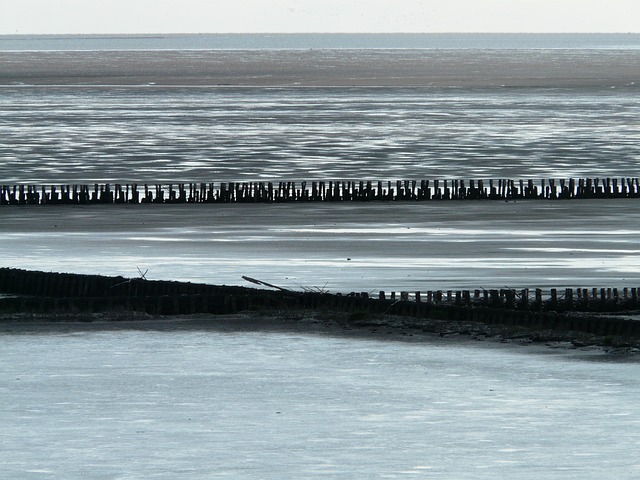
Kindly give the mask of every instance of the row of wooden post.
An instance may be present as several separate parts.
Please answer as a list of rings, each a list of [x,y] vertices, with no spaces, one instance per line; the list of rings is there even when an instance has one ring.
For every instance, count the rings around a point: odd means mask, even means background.
[[[406,291],[386,293],[380,290],[377,298],[382,301],[456,305],[469,306],[487,306],[510,309],[557,310],[619,310],[620,306],[636,307],[640,304],[639,300],[640,288],[566,288],[560,291],[554,288],[547,291],[540,289],[511,289],[441,290],[422,292],[410,292]],[[183,282],[145,280],[140,278],[128,279],[121,277],[113,277],[32,271],[7,268],[0,268],[0,293],[35,296],[67,297],[138,296],[156,296],[207,295],[220,294],[241,296],[255,290],[242,287],[221,286]],[[336,294],[332,296],[345,296],[371,299],[367,292],[362,293]],[[297,295],[303,292],[286,291],[287,294]],[[330,297],[331,293],[316,295]]]
[[[406,291],[387,293],[383,291],[379,292],[378,299],[383,300],[410,301],[432,303],[438,304],[443,303],[459,305],[483,305],[501,308],[524,309],[539,309],[544,308],[552,310],[594,309],[604,308],[609,305],[639,306],[639,288],[595,288],[566,288],[560,294],[556,288],[550,288],[546,294],[541,288],[536,288],[531,296],[531,289],[516,289],[466,290],[429,291],[425,293],[418,291],[413,293]],[[356,295],[366,297],[370,296],[366,291]]]
[[[537,288],[532,299],[527,289],[440,291],[379,293],[379,298],[371,298],[368,293],[342,295],[317,292],[271,291],[240,287],[234,287],[113,277],[30,271],[0,267],[0,313],[56,314],[110,312],[129,315],[133,312],[145,312],[152,315],[213,314],[232,314],[246,310],[303,309],[358,313],[356,322],[369,322],[367,314],[391,314],[405,317],[407,324],[423,330],[422,319],[478,322],[493,325],[516,325],[538,330],[580,331],[605,336],[640,337],[640,322],[625,315],[594,315],[590,312],[618,312],[638,309],[638,288],[606,288],[551,290],[547,293]]]
[[[637,178],[599,178],[525,180],[440,180],[366,181],[238,182],[221,183],[218,187],[213,183],[189,183],[145,185],[141,187],[137,184],[110,184],[45,186],[27,185],[1,185],[0,190],[0,205],[79,204],[196,203],[262,203],[306,201],[410,201],[433,200],[490,200],[616,198],[640,198],[640,184]]]

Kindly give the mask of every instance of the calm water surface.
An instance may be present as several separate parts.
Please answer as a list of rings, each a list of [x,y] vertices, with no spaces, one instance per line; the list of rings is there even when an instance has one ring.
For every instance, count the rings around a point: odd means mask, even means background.
[[[0,234],[0,264],[37,270],[122,275],[127,278],[139,276],[138,267],[150,279],[171,279],[207,283],[252,286],[241,278],[245,275],[296,290],[307,288],[342,292],[415,291],[489,288],[640,287],[640,214],[634,199],[609,201],[539,202],[455,202],[301,205],[157,205],[6,209]]]
[[[0,441],[2,472],[12,479],[136,478],[199,479],[223,477],[256,479],[297,478],[406,478],[633,479],[640,475],[637,452],[640,447],[637,364],[591,362],[554,351],[536,354],[477,343],[413,343],[304,335],[296,333],[189,331],[140,331],[94,332],[70,329],[65,332],[42,334],[5,334],[0,337],[0,420],[3,426]]]

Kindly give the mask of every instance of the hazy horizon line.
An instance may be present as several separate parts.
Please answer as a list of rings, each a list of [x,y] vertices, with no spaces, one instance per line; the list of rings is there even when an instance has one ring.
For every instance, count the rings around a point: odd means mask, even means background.
[[[0,37],[37,36],[37,37],[84,36],[107,37],[142,36],[148,37],[169,36],[206,35],[245,35],[249,36],[272,35],[280,35],[284,36],[289,35],[640,35],[640,30],[636,32],[604,31],[586,31],[582,32],[570,31],[539,32],[533,31],[522,32],[508,31],[499,32],[487,31],[465,31],[461,32],[453,31],[431,32],[408,32],[404,31],[392,32],[351,32],[347,31],[341,32],[326,31],[308,32],[190,32],[71,32],[67,33],[63,32],[53,33],[0,33]]]

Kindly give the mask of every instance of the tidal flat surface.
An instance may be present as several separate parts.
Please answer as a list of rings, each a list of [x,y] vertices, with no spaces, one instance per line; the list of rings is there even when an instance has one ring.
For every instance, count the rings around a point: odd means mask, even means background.
[[[0,51],[0,128],[3,133],[0,143],[0,178],[3,183],[142,183],[307,180],[483,179],[514,178],[621,177],[638,176],[639,144],[638,139],[640,54],[638,49],[511,48],[483,49],[470,44],[467,48],[439,49],[200,50]]]
[[[470,43],[466,48],[421,49],[384,49],[378,48],[356,49],[330,49],[140,50],[0,51],[0,62],[4,66],[0,75],[0,85],[20,86],[29,85],[78,85],[243,86],[339,86],[369,86],[512,87],[622,87],[636,84],[640,58],[637,48],[575,49],[560,44],[557,48],[476,48]]]
[[[638,82],[638,86],[604,87],[566,87],[562,83],[546,88],[456,87],[311,87],[307,88],[223,87],[99,86],[1,87],[0,104],[0,180],[4,184],[27,183],[38,184],[153,183],[256,181],[475,179],[519,179],[637,177],[640,158]]]
[[[562,351],[516,351],[498,344],[431,340],[427,343],[395,342],[287,332],[142,330],[92,331],[61,326],[58,331],[5,333],[0,336],[0,419],[3,425],[0,441],[2,473],[15,479],[210,478],[450,478],[589,479],[616,478],[624,480],[638,478],[640,467],[636,453],[640,447],[637,364],[593,361]]]
[[[244,275],[296,290],[321,289],[336,292],[416,291],[485,288],[640,287],[640,212],[634,199],[610,200],[540,201],[506,201],[339,204],[206,205],[208,204],[112,206],[8,207],[2,209],[0,264],[11,267],[50,271],[137,277],[144,271],[147,279],[168,279],[216,284],[252,286],[240,277]]]

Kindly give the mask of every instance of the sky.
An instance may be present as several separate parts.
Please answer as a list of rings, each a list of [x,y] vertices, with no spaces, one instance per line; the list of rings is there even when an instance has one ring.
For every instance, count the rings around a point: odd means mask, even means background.
[[[216,33],[369,32],[640,32],[640,0],[634,0],[0,0],[0,34],[159,33]]]

